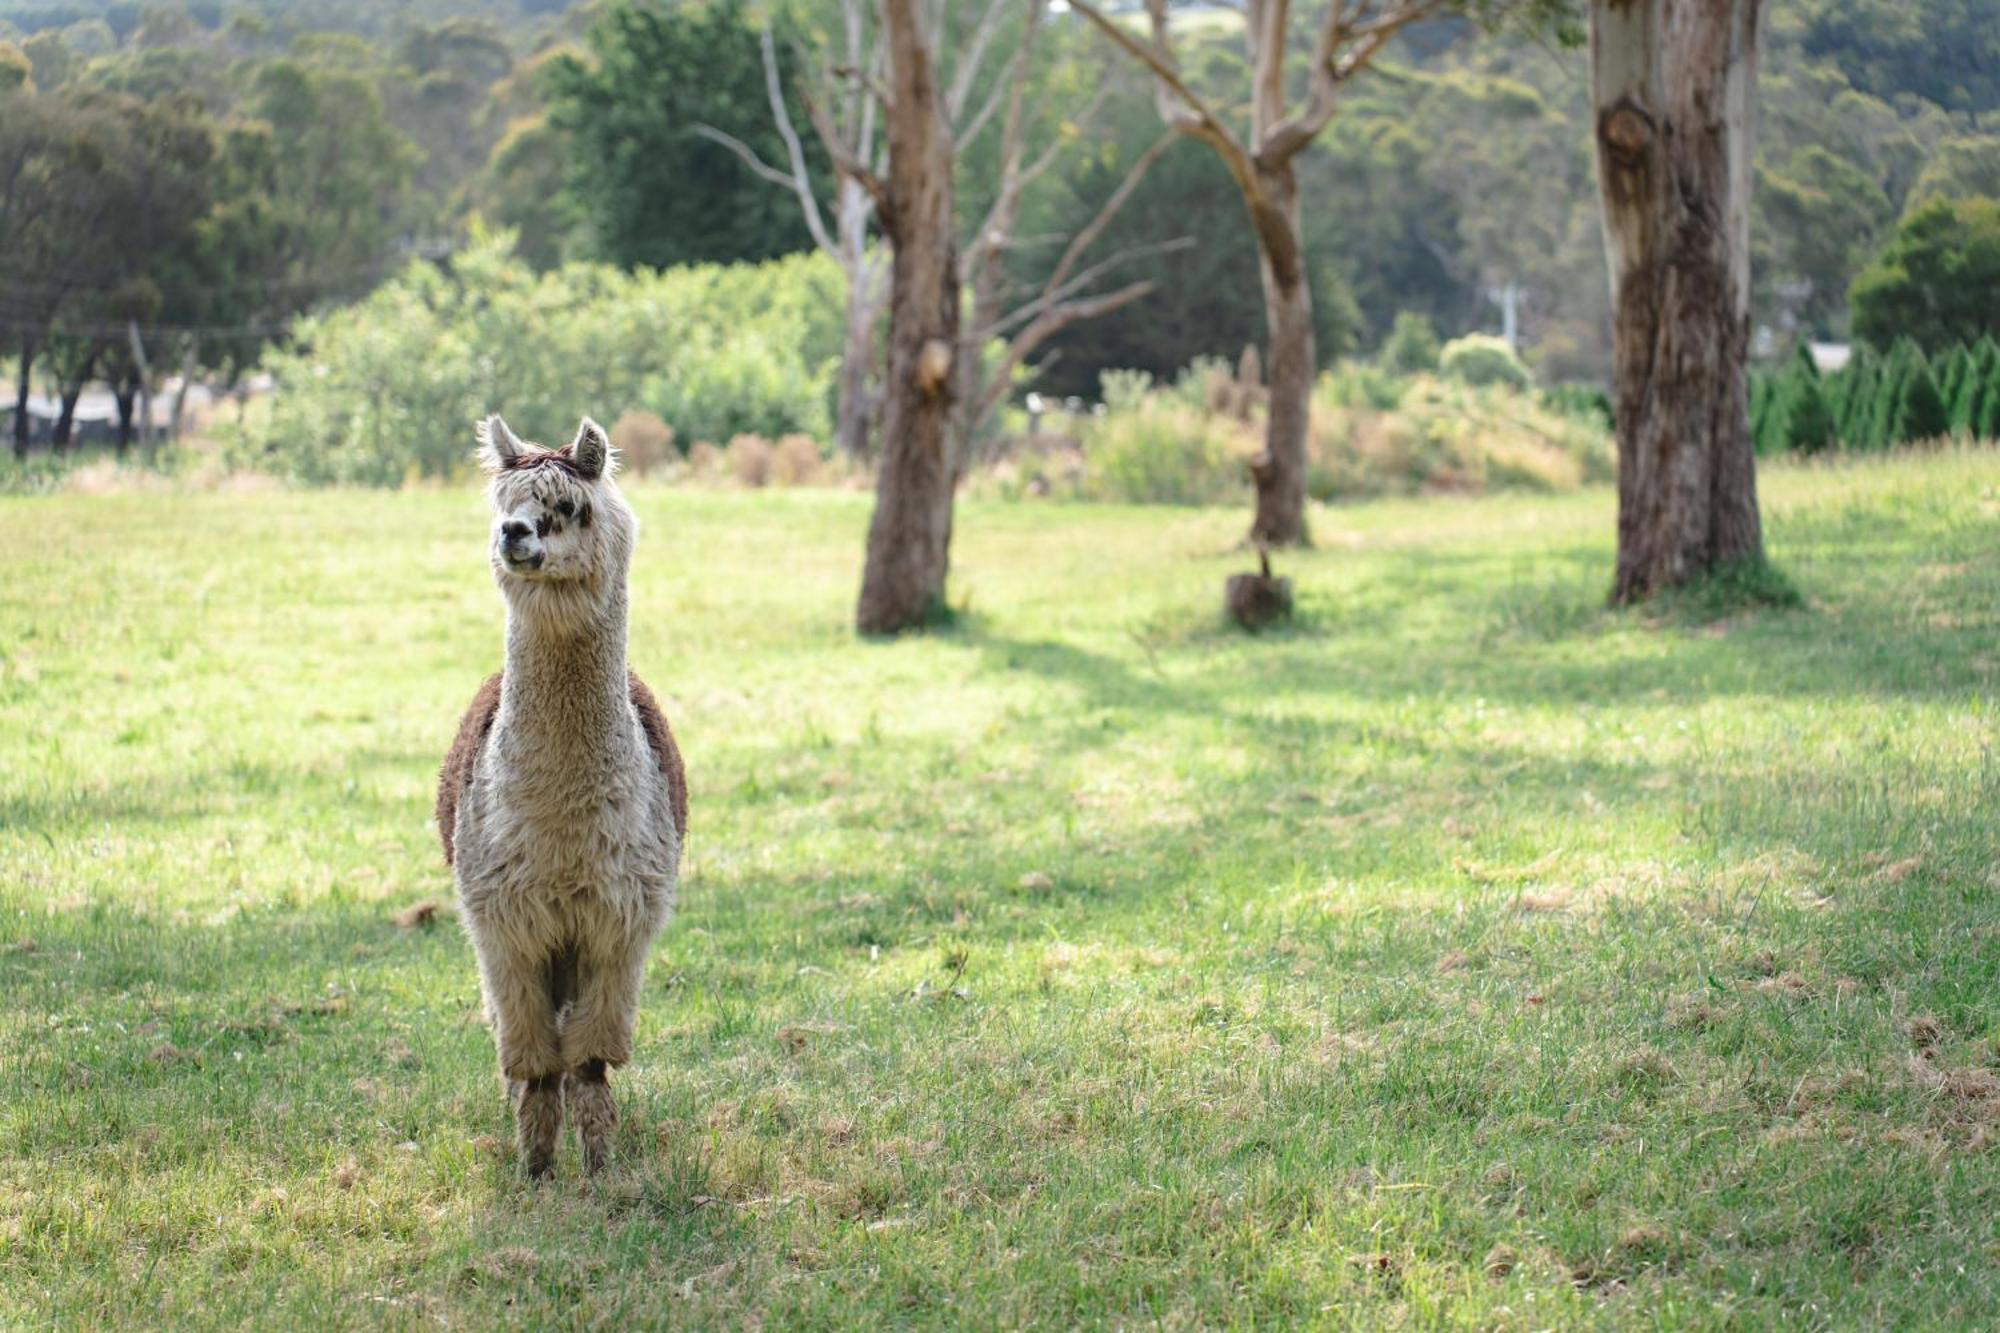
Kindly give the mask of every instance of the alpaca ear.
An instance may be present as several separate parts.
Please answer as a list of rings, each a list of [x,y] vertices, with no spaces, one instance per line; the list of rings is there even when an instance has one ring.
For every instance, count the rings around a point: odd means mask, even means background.
[[[574,439],[569,447],[577,473],[586,480],[593,480],[616,471],[615,453],[603,428],[587,415],[581,421]]]
[[[498,472],[529,451],[528,447],[516,437],[498,413],[490,415],[476,427],[475,434],[478,442],[477,459],[487,472]]]

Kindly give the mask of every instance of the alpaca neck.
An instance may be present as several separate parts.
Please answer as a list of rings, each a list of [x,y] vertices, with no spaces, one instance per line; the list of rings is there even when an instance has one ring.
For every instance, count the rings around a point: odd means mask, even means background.
[[[622,578],[599,596],[578,587],[529,587],[510,600],[500,723],[529,752],[544,754],[600,754],[631,730],[626,651],[628,603]]]

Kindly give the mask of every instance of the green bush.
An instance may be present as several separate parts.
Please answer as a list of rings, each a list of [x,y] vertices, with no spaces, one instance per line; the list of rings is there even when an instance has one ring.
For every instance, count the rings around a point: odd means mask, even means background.
[[[414,476],[445,477],[470,460],[472,421],[499,410],[525,438],[565,441],[582,414],[612,421],[629,410],[655,413],[684,441],[731,438],[740,433],[827,435],[840,342],[841,278],[834,263],[815,254],[754,265],[695,267],[629,274],[604,265],[573,264],[539,275],[514,255],[509,235],[482,236],[445,264],[416,263],[356,304],[297,325],[289,347],[266,360],[277,385],[267,423],[247,430],[237,446],[239,459],[307,483],[394,485]]]
[[[1382,368],[1398,376],[1438,371],[1441,353],[1440,342],[1428,318],[1419,312],[1403,311],[1397,315],[1390,333],[1383,343],[1379,358]]]
[[[1534,396],[1505,385],[1478,388],[1446,380],[1418,377],[1393,411],[1324,403],[1315,411],[1307,490],[1316,499],[1333,500],[1428,492],[1470,493],[1499,488],[1562,491],[1615,476],[1615,450],[1608,429],[1595,417],[1554,411]]]
[[[1146,397],[1112,409],[1091,423],[1084,436],[1084,494],[1096,499],[1143,504],[1197,504],[1221,502],[1241,492],[1248,482],[1243,459],[1248,449],[1237,445],[1241,427],[1231,419],[1191,409],[1165,394]]]
[[[1542,405],[1561,414],[1595,424],[1607,431],[1615,430],[1615,412],[1611,398],[1605,390],[1592,385],[1562,384],[1540,390],[1538,397]]]
[[[1502,384],[1518,389],[1531,387],[1531,377],[1526,367],[1501,337],[1482,334],[1469,334],[1447,343],[1440,354],[1439,369],[1442,376],[1476,387]]]
[[[1100,393],[1102,402],[1108,412],[1121,413],[1135,410],[1143,403],[1153,384],[1152,373],[1142,370],[1111,369],[1100,372]]]
[[[1390,412],[1399,406],[1411,387],[1411,381],[1377,366],[1344,360],[1321,374],[1315,386],[1315,402],[1321,405],[1341,408],[1360,407]]]

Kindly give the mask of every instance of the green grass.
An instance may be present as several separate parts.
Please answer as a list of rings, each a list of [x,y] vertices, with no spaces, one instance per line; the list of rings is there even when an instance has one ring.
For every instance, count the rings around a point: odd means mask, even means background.
[[[585,1184],[569,1147],[551,1187],[517,1178],[467,944],[454,924],[399,930],[393,913],[450,891],[427,820],[434,771],[463,703],[500,654],[500,604],[484,570],[482,502],[472,493],[107,496],[0,500],[10,551],[0,617],[0,1324],[1020,1326],[1991,1326],[2000,1316],[2000,454],[1964,452],[1765,474],[1770,555],[1804,603],[1715,617],[1705,602],[1608,612],[1610,495],[1387,503],[1315,514],[1317,550],[1278,561],[1300,584],[1300,622],[1253,640],[1218,624],[1241,512],[967,504],[958,516],[953,628],[893,644],[850,633],[866,496],[642,492],[632,656],[669,704],[692,770],[694,828],[680,914],[656,950],[615,1171]]]

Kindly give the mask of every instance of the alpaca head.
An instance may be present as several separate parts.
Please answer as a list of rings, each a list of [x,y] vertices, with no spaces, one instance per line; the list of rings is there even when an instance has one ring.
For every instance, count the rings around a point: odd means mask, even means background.
[[[586,416],[572,441],[558,450],[519,440],[496,413],[478,426],[479,460],[491,478],[492,522],[490,557],[496,580],[510,597],[535,590],[596,590],[624,580],[638,524],[612,478],[617,463],[604,429]]]

